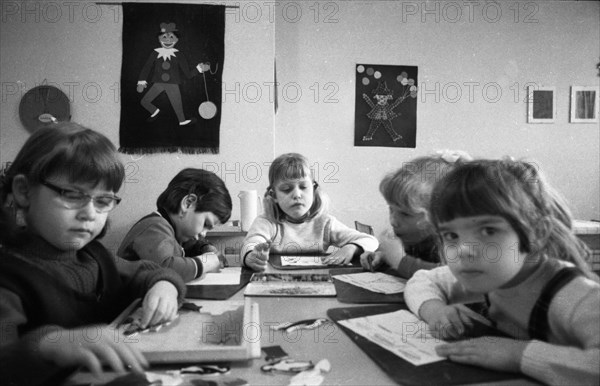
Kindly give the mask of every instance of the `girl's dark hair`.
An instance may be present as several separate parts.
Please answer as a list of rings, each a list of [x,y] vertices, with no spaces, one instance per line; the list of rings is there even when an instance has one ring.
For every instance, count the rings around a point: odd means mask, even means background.
[[[563,199],[553,188],[549,186],[535,164],[509,159],[501,160],[480,160],[462,164],[447,174],[435,187],[432,193],[431,210],[431,218],[436,228],[441,223],[457,218],[484,215],[500,216],[507,220],[519,237],[519,249],[526,253],[538,253],[572,262],[590,277],[596,280],[585,260],[588,256],[588,249],[576,236],[572,229],[572,218],[570,212]]]
[[[4,175],[0,177],[0,207],[6,211],[6,206],[16,205],[7,201],[12,191],[12,183],[15,176],[22,174],[26,176],[29,182],[34,185],[55,176],[63,176],[71,183],[88,183],[94,186],[102,183],[106,189],[118,192],[123,182],[125,174],[124,166],[118,157],[117,150],[110,140],[102,134],[73,122],[63,122],[39,128],[29,137]],[[10,215],[5,212],[0,223],[3,227],[11,223]]]
[[[179,205],[183,198],[190,194],[195,194],[198,198],[195,210],[197,212],[211,212],[215,214],[221,223],[226,223],[230,219],[232,208],[232,202],[230,194],[223,181],[215,173],[201,169],[187,168],[180,171],[170,182],[167,187],[159,196],[157,200],[157,208],[165,210],[170,213],[176,214],[179,210]]]

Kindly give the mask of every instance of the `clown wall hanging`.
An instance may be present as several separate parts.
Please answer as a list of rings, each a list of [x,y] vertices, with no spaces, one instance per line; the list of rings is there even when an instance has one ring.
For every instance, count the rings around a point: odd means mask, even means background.
[[[418,86],[417,85],[417,74],[418,70],[416,66],[401,66],[357,64],[356,69],[355,124],[355,146],[405,147],[416,148],[416,115]]]
[[[164,152],[202,153],[219,151],[219,139],[221,92],[221,82],[224,54],[224,7],[215,5],[123,3],[123,57],[121,81],[121,96],[120,151],[132,154]]]

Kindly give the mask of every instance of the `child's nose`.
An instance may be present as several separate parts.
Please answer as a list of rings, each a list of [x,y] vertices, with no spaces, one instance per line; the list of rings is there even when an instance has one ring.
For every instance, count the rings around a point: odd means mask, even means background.
[[[94,205],[93,200],[89,200],[87,204],[80,208],[78,213],[79,217],[86,219],[92,220],[96,217],[98,213]]]
[[[464,241],[459,244],[459,257],[462,259],[467,259],[471,262],[478,254],[480,249],[478,243],[469,241]]]

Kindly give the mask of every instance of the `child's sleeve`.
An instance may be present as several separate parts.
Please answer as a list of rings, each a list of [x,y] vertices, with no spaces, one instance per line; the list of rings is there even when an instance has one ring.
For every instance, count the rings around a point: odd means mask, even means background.
[[[567,345],[561,345],[533,340],[526,346],[521,361],[521,371],[525,374],[548,384],[566,385],[575,384],[596,385],[600,384],[600,287],[589,280],[576,279],[557,293],[549,309],[548,318],[550,329],[557,338]]]
[[[400,277],[407,278],[411,278],[417,271],[422,270],[431,270],[441,265],[438,263],[432,263],[410,255],[404,255],[401,259],[396,269]]]
[[[14,292],[0,287],[0,380],[6,385],[46,384],[50,378],[64,370],[41,359],[38,354],[39,339],[42,334],[50,333],[54,330],[60,330],[59,326],[43,326],[20,337],[19,332],[20,327],[28,322],[21,300]]]
[[[165,224],[158,222],[136,224],[144,227],[124,248],[126,253],[133,253],[141,260],[153,261],[163,267],[172,269],[180,275],[185,282],[191,281],[202,274],[203,267],[200,260],[189,257],[185,257],[182,248],[176,240],[172,230]]]
[[[243,242],[240,252],[240,256],[243,266],[245,266],[245,259],[248,254],[253,251],[255,246],[269,241],[273,241],[276,233],[276,229],[277,225],[262,215],[256,218],[252,224]]]
[[[116,262],[117,268],[122,279],[126,286],[129,290],[133,297],[143,298],[148,290],[155,284],[160,281],[167,281],[173,284],[178,289],[178,301],[182,304],[186,291],[186,286],[180,275],[171,269],[164,268],[150,261],[128,261],[117,257]]]
[[[430,270],[418,270],[407,283],[404,293],[404,298],[407,305],[412,312],[416,315],[420,315],[419,311],[424,302],[431,300],[439,300],[446,304],[458,303],[462,303],[481,300],[481,296],[472,293],[466,290],[457,280],[450,270],[448,266],[443,266]]]
[[[366,252],[373,252],[378,248],[379,244],[378,240],[373,236],[358,231],[347,226],[332,216],[331,217],[329,235],[331,244],[336,247],[340,248],[348,244],[353,244],[361,248]]]

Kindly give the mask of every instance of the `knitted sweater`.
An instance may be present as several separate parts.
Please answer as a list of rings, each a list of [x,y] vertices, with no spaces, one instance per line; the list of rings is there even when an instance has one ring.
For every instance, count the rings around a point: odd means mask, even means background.
[[[270,252],[274,254],[324,254],[330,246],[340,248],[348,244],[353,244],[359,247],[364,251],[374,251],[378,246],[378,242],[375,237],[357,231],[348,227],[330,215],[321,215],[301,223],[293,223],[286,221],[279,225],[262,215],[256,218],[248,232],[242,246],[241,253],[242,259],[258,244],[268,241],[272,241]]]
[[[545,258],[535,272],[523,282],[511,288],[499,289],[489,293],[489,318],[496,322],[496,327],[508,335],[528,342],[521,359],[521,372],[547,384],[599,384],[600,378],[600,285],[582,276],[577,277],[557,292],[549,306],[548,317],[549,329],[547,341],[534,340],[529,337],[528,328],[531,312],[545,285],[559,270],[569,264],[558,259]],[[446,265],[429,271],[418,271],[407,284],[404,295],[405,300],[411,311],[418,315],[421,306],[428,300],[437,299],[445,303],[467,303],[485,300],[484,296],[467,291],[457,280]]]
[[[154,212],[135,223],[123,240],[117,252],[118,256],[129,261],[143,260],[152,261],[164,267],[172,269],[180,275],[185,283],[203,275],[203,267],[201,259],[196,256],[186,257],[186,252],[176,239],[174,226],[164,215]],[[196,243],[191,249],[198,254],[217,251],[211,245],[201,240],[201,249]]]
[[[429,270],[439,266],[440,264],[440,257],[439,259],[437,244],[433,236],[430,236],[416,244],[404,247],[406,255],[402,257],[396,270],[401,277],[407,278],[411,278],[417,271],[422,269]]]
[[[110,323],[133,299],[141,297],[158,281],[167,280],[176,285],[181,301],[185,294],[185,285],[174,271],[162,269],[152,262],[129,262],[115,258],[96,240],[77,252],[58,250],[41,238],[29,235],[22,247],[0,247],[0,325],[2,329],[0,336],[0,378],[4,384],[14,385],[31,384],[48,384],[56,381],[54,377],[65,370],[45,362],[37,355],[38,340],[44,334],[50,331],[73,328],[96,323]]]

